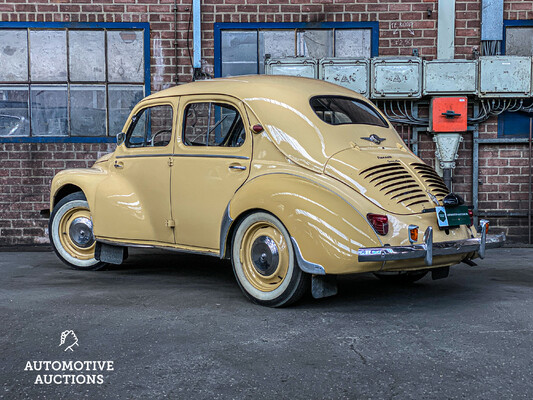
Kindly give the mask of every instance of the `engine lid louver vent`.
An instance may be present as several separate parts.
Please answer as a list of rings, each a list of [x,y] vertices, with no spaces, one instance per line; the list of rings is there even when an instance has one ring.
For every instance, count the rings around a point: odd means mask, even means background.
[[[359,174],[368,184],[374,186],[385,197],[397,204],[400,204],[415,211],[421,211],[412,209],[418,206],[425,208],[435,207],[435,205],[428,196],[428,192],[435,196],[440,202],[449,192],[442,179],[432,168],[425,164],[419,163],[411,163],[410,168],[405,166],[399,162],[391,162],[364,169]],[[420,179],[425,185],[420,185]]]

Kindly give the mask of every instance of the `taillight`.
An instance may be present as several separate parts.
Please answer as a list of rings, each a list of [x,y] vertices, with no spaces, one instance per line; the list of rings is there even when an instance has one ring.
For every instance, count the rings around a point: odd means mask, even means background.
[[[367,218],[370,223],[373,227],[376,232],[381,235],[387,235],[389,229],[388,222],[388,217],[384,215],[375,214],[369,213],[368,215],[367,213]]]
[[[474,217],[473,211],[472,209],[468,209],[468,214],[470,218],[470,225],[472,226],[474,223],[473,217]]]

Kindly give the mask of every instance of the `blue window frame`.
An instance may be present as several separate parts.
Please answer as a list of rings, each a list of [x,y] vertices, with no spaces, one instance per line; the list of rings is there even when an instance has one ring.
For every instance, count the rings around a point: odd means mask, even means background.
[[[533,118],[533,113],[520,112],[503,112],[498,118],[498,137],[504,138],[508,137],[512,138],[529,137],[530,118]],[[507,29],[515,27],[533,27],[533,20],[504,20],[503,30],[502,54],[506,54]],[[525,106],[533,103],[533,99],[524,99]]]
[[[369,31],[370,47],[368,56],[373,57],[378,56],[379,29],[379,22],[321,22],[317,23],[218,23],[214,24],[214,58],[215,77],[219,77],[228,75],[223,69],[223,54],[224,50],[223,39],[224,34],[233,31],[243,33],[243,41],[239,45],[235,57],[240,57],[239,64],[234,67],[231,75],[235,75],[253,73],[262,73],[263,65],[263,60],[261,38],[261,32],[270,31],[286,32],[290,35],[287,31],[294,31],[295,42],[294,43],[296,56],[298,43],[298,33],[306,31],[331,31],[332,42],[335,43],[336,31],[361,30],[365,30]],[[334,56],[335,50],[335,44],[329,55]],[[233,49],[237,49],[236,45]]]
[[[104,143],[115,141],[114,135],[120,131],[132,107],[143,97],[150,94],[150,44],[149,23],[79,23],[49,22],[0,22],[0,45],[5,51],[0,56],[0,64],[7,68],[0,70],[0,142],[36,142]]]

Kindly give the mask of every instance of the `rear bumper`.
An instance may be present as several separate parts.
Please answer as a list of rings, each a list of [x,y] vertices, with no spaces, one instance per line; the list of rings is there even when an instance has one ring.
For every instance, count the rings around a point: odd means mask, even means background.
[[[484,220],[481,225],[481,236],[457,241],[453,241],[433,243],[433,229],[429,226],[424,235],[424,243],[407,246],[390,246],[366,248],[360,248],[358,251],[358,262],[380,262],[413,259],[424,259],[426,265],[431,266],[433,263],[433,257],[438,256],[461,255],[467,256],[467,254],[476,252],[480,258],[484,258],[486,249],[498,247],[502,246],[505,241],[505,235],[486,235],[485,222]]]

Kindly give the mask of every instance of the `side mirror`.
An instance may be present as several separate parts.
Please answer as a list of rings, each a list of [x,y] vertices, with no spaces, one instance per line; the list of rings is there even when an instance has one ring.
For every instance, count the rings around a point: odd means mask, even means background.
[[[125,133],[122,132],[116,135],[116,139],[117,145],[121,145],[125,140]]]

